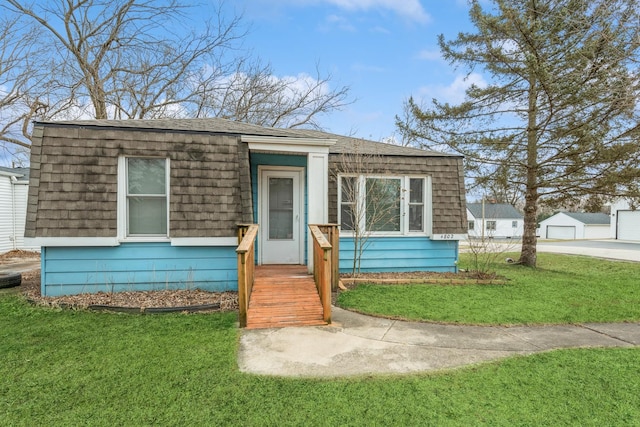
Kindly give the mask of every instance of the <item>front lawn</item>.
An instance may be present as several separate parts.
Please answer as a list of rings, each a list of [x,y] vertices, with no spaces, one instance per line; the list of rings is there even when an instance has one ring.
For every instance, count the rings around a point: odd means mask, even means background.
[[[492,269],[509,279],[507,285],[476,285],[454,286],[422,285],[361,285],[354,289],[340,294],[338,301],[339,306],[361,312],[408,319],[455,323],[478,324],[541,324],[640,321],[640,263],[610,261],[580,256],[538,253],[538,265],[535,269],[503,262],[507,255],[517,259],[515,254],[505,255]],[[470,255],[461,253],[460,268],[470,267]]]
[[[51,309],[31,306],[15,295],[0,295],[0,425],[21,426],[44,425],[48,426],[233,425],[254,426],[319,425],[595,425],[640,425],[640,349],[610,349],[566,350],[516,358],[448,372],[407,376],[385,376],[330,380],[288,379],[249,375],[238,372],[236,362],[239,331],[236,326],[237,313],[149,315],[134,315]]]

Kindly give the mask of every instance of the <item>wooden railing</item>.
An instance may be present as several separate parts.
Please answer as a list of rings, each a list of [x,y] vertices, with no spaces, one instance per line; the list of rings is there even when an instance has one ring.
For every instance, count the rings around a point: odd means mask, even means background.
[[[257,235],[258,225],[254,224],[240,224],[238,227],[238,239],[239,245],[236,250],[238,261],[238,289],[239,319],[240,327],[246,327],[247,321],[247,312],[248,308],[254,281],[255,261],[255,242]]]
[[[313,241],[313,272],[315,284],[323,307],[323,318],[327,323],[331,323],[331,292],[332,270],[332,246],[317,225],[309,225]]]
[[[331,264],[332,268],[331,281],[331,288],[334,292],[338,290],[339,276],[339,224],[316,224],[317,226],[324,235],[332,247],[331,253],[332,257]]]

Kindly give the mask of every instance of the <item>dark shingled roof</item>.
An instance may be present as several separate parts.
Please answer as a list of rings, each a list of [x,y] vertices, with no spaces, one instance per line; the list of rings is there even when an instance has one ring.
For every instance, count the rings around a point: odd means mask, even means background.
[[[609,215],[602,213],[590,213],[568,212],[561,212],[564,214],[584,224],[593,225],[603,224],[610,225],[610,219]]]
[[[334,134],[317,130],[301,129],[270,128],[218,118],[200,118],[198,119],[186,119],[96,120],[53,121],[37,122],[49,126],[64,126],[114,128],[173,132],[171,131],[240,135],[265,136],[297,138],[309,138],[334,139],[336,144],[328,148],[331,154],[352,153],[356,146],[358,154],[369,154],[393,156],[444,157],[461,157],[456,155],[390,144]]]
[[[492,219],[522,219],[524,216],[511,205],[507,204],[485,203],[484,206],[484,217]],[[482,218],[482,203],[468,203],[467,208],[475,218]]]

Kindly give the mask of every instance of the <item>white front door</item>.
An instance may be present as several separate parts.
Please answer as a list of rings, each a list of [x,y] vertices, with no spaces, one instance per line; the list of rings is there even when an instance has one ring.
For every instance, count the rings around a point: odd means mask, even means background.
[[[303,264],[304,256],[304,182],[304,168],[260,168],[259,189],[260,208],[259,221],[260,228],[259,245],[259,256],[261,264]]]

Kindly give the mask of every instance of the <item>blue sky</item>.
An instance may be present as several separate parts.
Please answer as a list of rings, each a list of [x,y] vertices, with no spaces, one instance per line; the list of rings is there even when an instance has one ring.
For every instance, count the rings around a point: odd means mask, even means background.
[[[482,77],[475,74],[465,81],[467,71],[463,69],[456,70],[441,58],[437,44],[437,35],[444,34],[446,39],[454,39],[458,32],[473,30],[468,18],[468,3],[464,0],[432,1],[406,0],[235,0],[232,5],[242,13],[251,30],[244,44],[264,60],[270,62],[278,77],[306,74],[314,75],[317,63],[322,73],[332,73],[334,85],[351,86],[351,96],[357,100],[342,111],[323,117],[320,124],[328,131],[382,141],[395,133],[394,116],[401,113],[403,100],[412,95],[417,99],[437,99],[459,102],[470,81],[482,84]]]

